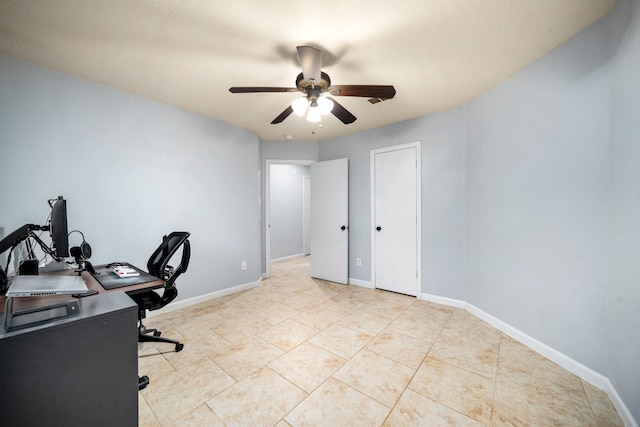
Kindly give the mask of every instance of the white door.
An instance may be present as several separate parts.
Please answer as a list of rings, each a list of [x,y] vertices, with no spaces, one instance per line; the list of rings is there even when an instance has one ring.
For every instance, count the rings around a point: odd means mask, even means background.
[[[348,283],[348,158],[315,163],[311,165],[311,179],[313,187],[311,194],[311,228],[310,232],[311,276],[317,278],[344,284]]]
[[[420,283],[419,264],[420,225],[419,206],[419,191],[418,146],[410,144],[401,146],[372,151],[372,180],[373,184],[372,199],[372,224],[374,228],[372,232],[373,266],[372,276],[374,280],[375,287],[417,297]]]
[[[310,238],[309,234],[311,223],[311,176],[303,176],[303,255],[310,255]]]

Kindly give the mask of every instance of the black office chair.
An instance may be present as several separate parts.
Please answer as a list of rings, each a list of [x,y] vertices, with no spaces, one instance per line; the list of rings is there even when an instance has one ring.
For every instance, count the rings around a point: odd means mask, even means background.
[[[147,267],[149,273],[165,281],[164,291],[161,295],[151,290],[143,293],[130,295],[136,302],[139,309],[138,320],[139,342],[163,342],[175,344],[175,352],[181,351],[184,345],[178,341],[160,336],[161,332],[156,329],[147,329],[143,324],[143,320],[146,316],[146,310],[152,311],[164,307],[176,298],[178,293],[175,283],[176,278],[186,271],[190,258],[190,244],[189,240],[190,232],[172,232],[168,236],[164,236],[161,244],[150,257]],[[167,264],[180,248],[183,247],[180,264],[175,268]]]

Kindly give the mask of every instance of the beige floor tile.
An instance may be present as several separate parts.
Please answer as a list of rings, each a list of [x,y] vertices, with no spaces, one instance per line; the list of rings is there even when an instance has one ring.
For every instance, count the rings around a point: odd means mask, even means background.
[[[251,290],[244,294],[243,293],[242,299],[250,302],[262,307],[266,307],[271,305],[280,303],[290,297],[285,293],[278,292],[273,290],[268,290],[263,287],[259,287]]]
[[[232,317],[236,318],[246,316],[251,316],[256,311],[258,306],[252,302],[251,302],[249,298],[245,298],[244,294],[250,291],[246,291],[240,294],[239,298],[234,299],[213,308],[213,312],[224,317]]]
[[[293,319],[288,319],[259,333],[258,336],[286,351],[290,350],[305,341],[309,338],[317,333],[317,330]]]
[[[337,426],[362,427],[381,426],[389,412],[388,408],[334,378],[330,378],[313,392],[284,418],[292,426]]]
[[[460,368],[427,357],[418,370],[408,387],[411,390],[457,411],[486,425],[490,422],[493,401],[494,381]]]
[[[371,340],[372,336],[341,325],[334,324],[311,338],[308,341],[343,358],[348,359],[354,355]]]
[[[318,308],[322,310],[331,311],[335,312],[339,314],[343,317],[353,312],[364,305],[362,301],[355,300],[347,296],[339,295],[333,297],[322,302],[317,305]]]
[[[212,325],[211,329],[228,341],[234,343],[242,340],[269,328],[272,325],[266,321],[247,313],[226,313],[223,317],[222,322],[219,324]],[[255,307],[253,311],[258,310]]]
[[[376,296],[375,298],[365,304],[363,308],[369,311],[394,320],[403,312],[407,309],[408,304],[404,301]]]
[[[415,370],[367,350],[363,349],[334,373],[333,377],[383,404],[388,407],[392,408],[414,375]]]
[[[604,391],[584,381],[582,381],[586,394],[592,408],[596,420],[599,426],[624,427],[624,423],[618,414],[613,404]]]
[[[192,333],[180,341],[184,344],[183,350],[179,352],[171,352],[163,353],[164,358],[174,367],[178,370],[203,358],[211,356],[230,345],[230,342],[226,340],[214,332],[209,330],[200,330],[196,333]]]
[[[276,359],[268,365],[272,369],[308,393],[310,393],[315,389],[344,364],[345,360],[313,344],[306,342],[297,347]]]
[[[148,326],[150,325],[156,325],[173,324],[182,322],[186,317],[189,318],[188,313],[182,310],[173,310],[161,314],[157,314],[153,312],[147,313],[148,317],[144,320],[144,324]],[[154,327],[156,326],[149,326]]]
[[[423,300],[415,299],[412,303],[407,306],[406,314],[426,320],[439,321],[444,320],[448,320],[456,309],[455,308]]]
[[[221,350],[212,356],[212,360],[223,369],[237,381],[239,381],[263,367],[284,353],[283,350],[256,336],[252,336],[233,344],[232,344]]]
[[[347,285],[313,278],[312,281],[317,284],[319,289],[327,291],[332,291],[336,293],[336,294],[340,294],[344,293],[348,291],[351,285]]]
[[[415,309],[410,312],[406,310],[402,313],[393,321],[389,325],[385,330],[391,332],[399,332],[424,341],[433,342],[437,338],[447,322],[450,314],[432,310],[426,305],[423,310]]]
[[[389,303],[399,305],[406,308],[412,305],[417,301],[415,297],[393,292],[390,292],[378,289],[374,289],[372,295],[373,295],[372,302],[383,302],[389,304]]]
[[[512,423],[529,425],[597,426],[596,422],[584,390],[579,390],[552,382],[545,381],[532,374],[519,371],[512,371],[508,368],[500,367],[496,378],[494,400],[494,410],[491,424],[500,425],[508,425]]]
[[[416,369],[419,367],[431,347],[432,343],[417,339],[398,332],[391,332],[383,331],[374,338],[367,344],[366,348],[376,353],[403,364],[411,368]]]
[[[390,324],[394,317],[376,311],[372,311],[366,306],[361,308],[342,318],[338,323],[367,334],[374,336],[381,332],[386,327]]]
[[[324,309],[317,305],[294,316],[293,318],[298,321],[319,330],[324,329],[343,318],[345,314],[334,311]]]
[[[405,426],[454,427],[478,427],[483,426],[483,424],[456,411],[408,389],[403,394],[384,424],[385,427]]]
[[[192,410],[234,384],[234,380],[221,369],[208,359],[202,360],[170,375],[159,379],[151,378],[149,386],[140,392],[149,407],[160,424],[165,425],[183,417]]]
[[[500,345],[499,365],[513,371],[528,373],[544,381],[553,382],[579,391],[583,390],[582,383],[578,377],[550,360],[531,349],[507,336],[503,336]]]
[[[183,318],[182,322],[171,324],[172,328],[176,330],[183,338],[189,338],[194,335],[199,336],[204,332],[208,332],[213,325],[221,324],[224,320],[222,316],[214,312],[207,313],[200,311],[198,314],[188,318]]]
[[[335,291],[326,287],[315,286],[317,287],[308,288],[303,291],[310,296],[316,298],[320,303],[338,295],[338,292]]]
[[[498,330],[465,310],[455,309],[452,313],[447,323],[441,332],[442,335],[454,338],[477,341],[499,345],[502,334]]]
[[[607,394],[465,311],[382,290],[333,283],[309,277],[309,256],[272,264],[270,277],[254,288],[148,318],[144,324],[160,329],[163,335],[181,340],[186,346],[177,354],[169,344],[139,343],[139,373],[150,377],[150,385],[139,393],[139,422],[141,426],[218,425],[272,425],[283,427],[311,425],[422,426],[458,425],[525,426],[624,426]]]
[[[370,288],[357,285],[350,284],[345,287],[345,292],[341,295],[347,296],[353,299],[361,301],[365,303],[373,302],[377,299],[376,290]]]
[[[155,347],[147,346],[145,342],[143,345],[139,344],[138,359],[138,372],[140,376],[146,375],[155,379],[161,378],[175,372],[176,370],[159,351]]]
[[[171,427],[201,427],[205,426],[210,427],[226,427],[226,424],[212,411],[208,405],[202,404],[190,412],[180,419],[172,422]]]
[[[315,296],[310,295],[301,290],[296,292],[286,299],[282,301],[282,303],[288,305],[301,311],[306,310],[324,301],[324,298],[319,298]]]
[[[260,306],[258,310],[253,314],[257,317],[267,322],[272,325],[277,324],[298,314],[301,310],[295,308],[283,303],[276,302],[265,306]]]
[[[255,427],[260,426],[273,426],[306,397],[306,393],[268,368],[263,368],[207,402],[208,406],[228,425],[249,426]]]
[[[435,342],[428,354],[428,357],[440,360],[483,376],[490,379],[494,379],[496,374],[499,352],[499,344],[476,340],[461,338],[457,338],[441,335]]]
[[[138,419],[138,423],[139,427],[160,427],[160,425],[153,414],[143,397],[139,393],[138,402],[138,412],[139,410]]]

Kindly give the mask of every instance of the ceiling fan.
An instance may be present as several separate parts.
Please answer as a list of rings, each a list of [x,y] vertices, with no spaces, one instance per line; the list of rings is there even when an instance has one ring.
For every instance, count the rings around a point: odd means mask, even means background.
[[[307,120],[311,122],[320,122],[321,116],[331,113],[345,124],[353,123],[357,118],[340,104],[325,94],[330,94],[334,96],[350,96],[372,98],[368,101],[374,104],[394,97],[396,92],[393,86],[387,85],[332,85],[329,76],[321,70],[321,50],[308,46],[297,46],[297,52],[302,71],[296,78],[296,87],[232,87],[228,90],[233,93],[284,92],[302,92],[305,96],[296,100],[271,122],[271,124],[281,123],[293,112],[300,116],[307,114]]]

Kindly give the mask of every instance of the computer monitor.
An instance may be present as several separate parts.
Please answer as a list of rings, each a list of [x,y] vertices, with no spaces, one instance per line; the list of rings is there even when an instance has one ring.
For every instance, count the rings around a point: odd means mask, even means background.
[[[69,247],[68,234],[67,217],[66,200],[60,195],[58,199],[50,201],[51,206],[50,229],[50,234],[52,241],[53,250],[58,257],[63,258],[69,256]]]

